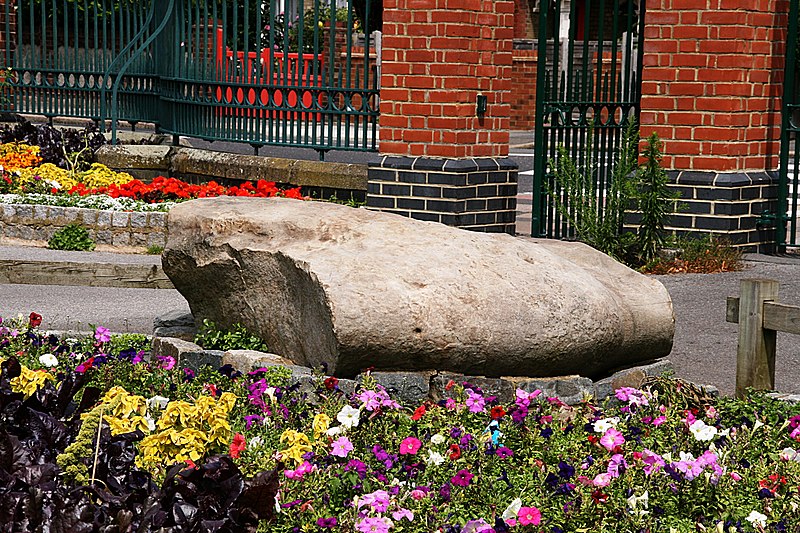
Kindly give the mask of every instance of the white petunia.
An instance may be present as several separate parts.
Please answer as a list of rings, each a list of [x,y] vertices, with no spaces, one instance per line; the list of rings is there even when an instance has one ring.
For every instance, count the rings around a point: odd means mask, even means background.
[[[57,358],[51,353],[46,353],[39,356],[39,361],[43,366],[50,367],[56,367],[59,363]]]
[[[512,519],[516,519],[520,510],[522,506],[522,500],[519,498],[515,498],[505,510],[500,517],[505,521]]]
[[[170,399],[162,396],[156,395],[147,400],[147,404],[149,409],[164,409],[167,405]]]
[[[783,449],[780,453],[780,457],[783,461],[787,461],[787,462],[791,461],[800,462],[800,455],[797,451],[792,448],[787,447]]]
[[[445,442],[445,438],[444,435],[440,434],[437,433],[431,437],[431,442],[432,444],[437,445],[441,444]]]
[[[428,457],[426,460],[427,463],[436,465],[437,466],[442,464],[445,460],[443,456],[438,452],[432,450],[428,450]]]
[[[709,441],[715,438],[717,434],[717,429],[704,423],[702,420],[695,420],[689,427],[690,432],[691,432],[697,441]]]
[[[593,427],[594,431],[598,433],[605,433],[608,429],[612,428],[616,428],[616,426],[620,421],[619,417],[613,417],[611,418],[605,418],[594,422]]]
[[[360,419],[360,413],[359,409],[354,408],[346,404],[337,415],[337,419],[342,425],[349,429],[358,426]]]
[[[754,526],[759,525],[763,527],[767,525],[766,524],[767,516],[754,510],[750,512],[750,514],[745,519],[750,522]]]

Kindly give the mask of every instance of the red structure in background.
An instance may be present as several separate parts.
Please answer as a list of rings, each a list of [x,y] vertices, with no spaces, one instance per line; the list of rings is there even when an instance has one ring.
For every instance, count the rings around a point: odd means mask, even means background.
[[[321,55],[311,54],[287,53],[263,49],[259,52],[234,51],[224,45],[223,28],[216,28],[215,61],[219,72],[223,73],[224,79],[221,86],[216,89],[216,101],[225,104],[231,104],[232,107],[220,106],[217,111],[228,115],[265,118],[312,119],[321,120],[321,113],[310,113],[306,111],[281,111],[266,109],[244,109],[240,106],[288,107],[302,110],[313,109],[315,92],[312,87],[321,87],[323,75],[323,59]],[[260,89],[239,86],[244,84],[264,86]],[[320,94],[317,98],[317,107],[323,107]],[[226,87],[225,82],[235,84]]]

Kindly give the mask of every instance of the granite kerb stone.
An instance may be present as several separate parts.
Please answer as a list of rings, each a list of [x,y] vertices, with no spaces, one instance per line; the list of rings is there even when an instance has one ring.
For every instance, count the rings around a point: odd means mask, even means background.
[[[496,396],[500,402],[514,401],[516,388],[530,392],[541,390],[544,397],[555,397],[569,405],[575,405],[587,400],[601,401],[613,395],[615,390],[621,387],[641,387],[646,379],[673,371],[673,364],[667,359],[660,359],[645,364],[620,370],[608,377],[596,381],[577,375],[543,378],[510,376],[497,378],[436,371],[375,371],[370,373],[371,378],[404,404],[411,405],[427,401],[437,402],[447,397],[447,392],[451,383],[468,384],[479,389],[486,396]],[[293,382],[299,382],[304,390],[313,390],[316,382],[311,368],[293,364],[279,355],[251,350],[232,350],[228,351],[206,350],[192,342],[176,338],[153,336],[152,356],[173,356],[179,364],[196,370],[204,365],[221,366],[227,363],[242,372],[275,366],[290,368]],[[353,380],[339,379],[339,388],[346,392],[355,390],[356,385],[365,378],[362,373]]]

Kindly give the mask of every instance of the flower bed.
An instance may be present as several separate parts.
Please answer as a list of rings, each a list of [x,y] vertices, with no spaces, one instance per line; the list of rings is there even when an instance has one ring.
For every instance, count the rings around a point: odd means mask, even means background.
[[[100,244],[137,247],[164,246],[168,235],[165,216],[157,211],[166,212],[177,202],[191,199],[224,195],[262,197],[283,196],[293,198],[302,198],[299,188],[281,189],[272,182],[261,180],[227,188],[213,181],[200,185],[190,184],[174,178],[157,177],[151,183],[145,183],[124,172],[115,172],[100,164],[86,162],[79,164],[78,158],[63,160],[51,159],[71,168],[63,168],[42,158],[40,147],[20,142],[0,143],[0,229],[5,237],[34,241],[46,241],[70,223],[79,223],[87,229],[92,240]]]
[[[493,532],[560,531],[798,531],[800,418],[797,407],[754,394],[745,400],[707,398],[695,388],[664,378],[652,380],[644,389],[619,388],[613,402],[598,406],[588,401],[572,407],[538,392],[518,390],[513,402],[502,403],[469,383],[449,383],[441,401],[402,406],[367,375],[347,394],[334,377],[318,375],[312,387],[300,388],[280,366],[242,374],[230,367],[189,371],[165,355],[148,362],[143,338],[116,338],[100,327],[86,340],[61,339],[39,332],[40,316],[0,323],[0,443],[0,483],[0,522],[21,529],[38,519],[49,530],[92,529],[94,523],[126,530],[201,531]]]

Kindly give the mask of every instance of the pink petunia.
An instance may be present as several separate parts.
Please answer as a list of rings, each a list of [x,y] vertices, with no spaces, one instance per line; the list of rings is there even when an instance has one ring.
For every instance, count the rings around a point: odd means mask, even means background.
[[[421,441],[414,437],[406,437],[401,443],[399,453],[401,455],[415,455],[421,447]]]
[[[350,440],[345,436],[341,436],[332,443],[332,449],[331,454],[338,457],[344,458],[354,449],[352,444]]]
[[[532,525],[537,526],[541,521],[541,512],[535,507],[521,507],[517,514],[519,520],[519,524],[523,526]]]
[[[612,427],[608,429],[600,439],[600,444],[610,451],[614,450],[617,446],[621,446],[625,441],[625,440],[621,432]]]

